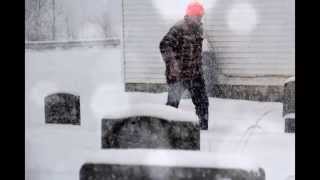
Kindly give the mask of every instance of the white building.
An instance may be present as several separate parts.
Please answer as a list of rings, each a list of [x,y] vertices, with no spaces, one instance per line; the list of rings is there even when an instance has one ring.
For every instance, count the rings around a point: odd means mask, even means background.
[[[223,87],[232,91],[228,93],[221,93],[226,97],[240,96],[252,97],[254,99],[279,101],[282,93],[282,86],[285,79],[294,75],[295,63],[295,4],[293,0],[271,0],[267,1],[261,0],[203,0],[206,11],[204,19],[204,24],[207,36],[209,51],[213,52],[215,57],[216,62],[210,75],[213,79],[217,79],[215,86]],[[175,3],[169,0],[123,0],[122,4],[123,16],[123,47],[124,69],[124,78],[127,90],[148,91],[158,92],[165,90],[165,67],[159,51],[159,43],[161,39],[172,25],[178,20],[184,16],[185,7],[188,1],[183,1]],[[261,97],[253,97],[256,95]]]
[[[295,2],[291,0],[202,0],[205,8],[204,26],[207,39],[204,50],[204,66],[208,92],[212,96],[272,101],[281,101],[283,90],[282,85],[287,78],[295,75]],[[109,42],[121,42],[118,47],[120,59],[112,59],[112,61],[119,61],[122,65],[119,70],[123,76],[123,80],[127,91],[140,91],[161,92],[166,91],[165,66],[159,51],[159,42],[172,25],[184,16],[185,10],[189,0],[174,1],[170,0],[100,0],[93,4],[86,0],[81,0],[82,4],[72,0],[68,4],[63,1],[56,1],[58,7],[62,7],[63,13],[70,22],[70,29],[75,31],[74,35],[82,31],[87,27],[78,25],[88,21],[104,19],[106,12],[108,17],[105,21],[109,23],[111,35],[117,39]],[[97,36],[97,31],[92,31],[91,35]],[[84,10],[84,18],[78,14]],[[27,27],[33,27],[32,23],[26,23]],[[57,25],[57,31],[64,28]],[[26,44],[27,48],[33,44]],[[40,44],[39,48],[46,48]],[[208,54],[214,55],[208,58]]]

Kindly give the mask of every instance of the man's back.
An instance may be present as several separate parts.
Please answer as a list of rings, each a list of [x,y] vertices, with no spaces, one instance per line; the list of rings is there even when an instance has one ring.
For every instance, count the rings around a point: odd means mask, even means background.
[[[167,61],[176,61],[179,67],[179,80],[188,80],[193,79],[201,75],[202,75],[202,62],[201,60],[203,35],[202,24],[196,26],[188,24],[188,20],[186,17],[185,19],[178,21],[175,25],[171,27],[169,31],[160,42],[160,50],[163,55],[165,62],[170,65],[172,62]],[[174,54],[174,57],[170,56],[170,54]],[[166,75],[170,77],[170,72]],[[169,54],[169,57],[165,56]]]

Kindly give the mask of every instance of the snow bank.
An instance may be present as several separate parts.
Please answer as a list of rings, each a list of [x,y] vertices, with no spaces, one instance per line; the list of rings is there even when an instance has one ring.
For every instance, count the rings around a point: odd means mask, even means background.
[[[87,163],[105,163],[109,164],[132,165],[148,165],[176,167],[186,167],[209,168],[220,168],[237,169],[241,169],[251,171],[258,171],[259,167],[258,164],[254,163],[251,159],[244,156],[239,156],[228,154],[213,154],[209,152],[190,151],[180,150],[158,150],[136,149],[134,150],[131,149],[127,150],[100,150],[87,157]]]
[[[295,119],[295,113],[289,113],[287,114],[282,118],[287,119]]]
[[[194,112],[181,110],[170,106],[158,104],[133,104],[129,105],[125,105],[115,110],[104,115],[104,118],[109,119],[121,119],[129,117],[138,116],[147,116],[160,118],[168,120],[179,121],[183,121],[198,122],[198,118]]]

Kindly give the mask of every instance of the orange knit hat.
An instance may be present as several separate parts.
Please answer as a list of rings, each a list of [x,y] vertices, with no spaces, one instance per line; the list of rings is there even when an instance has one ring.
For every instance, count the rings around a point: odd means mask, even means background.
[[[186,15],[191,16],[203,16],[204,12],[204,8],[203,7],[200,3],[196,2],[191,2],[187,7],[186,11]]]

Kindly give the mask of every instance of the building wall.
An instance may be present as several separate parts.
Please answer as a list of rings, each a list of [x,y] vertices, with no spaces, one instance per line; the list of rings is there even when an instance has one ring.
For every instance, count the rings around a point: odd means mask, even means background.
[[[290,76],[294,75],[295,59],[294,54],[295,50],[294,35],[295,30],[294,13],[294,1],[290,0],[271,0],[267,1],[259,0],[205,0],[206,14],[204,20],[208,51],[213,52],[214,56],[212,59],[215,67],[209,67],[214,69],[212,76],[217,76],[217,84],[250,85],[282,85],[283,81]],[[163,36],[174,23],[176,19],[171,20],[164,17],[154,1],[140,0],[123,0],[123,18],[125,83],[145,83],[160,84],[165,83],[165,67],[158,48],[159,42]]]
[[[69,40],[92,39],[101,39],[111,37],[117,37],[122,36],[122,10],[121,1],[117,0],[96,0],[93,2],[89,0],[25,0],[25,41],[58,41]]]

